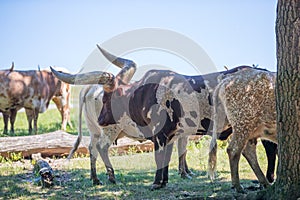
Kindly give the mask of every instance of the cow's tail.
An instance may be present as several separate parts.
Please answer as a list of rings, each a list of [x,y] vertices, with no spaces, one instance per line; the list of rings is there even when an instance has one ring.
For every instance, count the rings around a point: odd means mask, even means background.
[[[218,132],[222,132],[219,130],[222,130],[224,126],[224,122],[226,118],[225,115],[225,111],[222,102],[220,98],[220,90],[222,87],[222,83],[220,83],[215,89],[213,96],[213,114],[212,118],[214,123],[213,124],[213,131],[209,150],[208,169],[208,177],[212,180],[216,179],[215,178],[216,173],[217,157],[217,146]]]
[[[78,131],[78,135],[77,139],[74,144],[72,150],[71,150],[67,159],[71,159],[73,155],[78,148],[82,139],[82,114],[83,106],[85,102],[85,98],[88,91],[89,91],[90,87],[86,87],[81,90],[79,96],[79,120]]]

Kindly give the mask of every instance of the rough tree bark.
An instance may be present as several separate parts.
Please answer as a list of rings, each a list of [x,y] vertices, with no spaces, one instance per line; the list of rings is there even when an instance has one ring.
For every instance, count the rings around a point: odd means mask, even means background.
[[[300,0],[278,0],[277,10],[276,27],[277,57],[276,103],[277,115],[278,149],[278,153],[279,157],[278,161],[277,178],[276,182],[271,189],[274,192],[270,192],[272,199],[295,199],[300,198]]]

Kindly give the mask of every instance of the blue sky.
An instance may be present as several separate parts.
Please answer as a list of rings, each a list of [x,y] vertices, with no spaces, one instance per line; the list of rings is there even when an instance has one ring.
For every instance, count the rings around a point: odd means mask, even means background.
[[[11,67],[11,62],[15,61],[15,69],[36,69],[39,64],[41,68],[55,65],[66,68],[74,73],[80,70],[88,57],[96,48],[95,44],[100,44],[119,34],[141,28],[157,28],[175,31],[191,39],[204,49],[219,70],[223,70],[224,65],[231,67],[244,64],[250,65],[257,64],[272,71],[276,70],[275,16],[277,2],[270,0],[225,0],[171,1],[139,1],[135,0],[90,1],[81,1],[51,0],[36,1],[9,0],[0,2],[0,69],[5,69]],[[160,64],[171,66],[180,64],[179,68],[185,69],[184,62],[179,62],[170,56],[151,51],[145,51],[144,53],[134,52],[124,56],[134,59],[139,65]]]

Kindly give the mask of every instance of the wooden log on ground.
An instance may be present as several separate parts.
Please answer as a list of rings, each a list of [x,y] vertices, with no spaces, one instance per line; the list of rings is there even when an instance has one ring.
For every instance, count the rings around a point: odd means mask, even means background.
[[[60,157],[68,155],[73,145],[77,138],[77,135],[72,135],[67,133],[63,131],[57,131],[38,135],[25,136],[7,137],[0,137],[0,155],[4,157],[9,157],[9,153],[17,153],[21,152],[23,157],[27,158],[31,157],[32,154],[41,153],[42,157],[49,157],[56,156]],[[146,141],[141,143],[135,140],[125,137],[118,140],[118,145],[113,145],[110,147],[110,151],[119,154],[123,154],[132,151],[135,153],[144,152],[148,152],[153,151],[154,147],[152,141]],[[90,137],[88,136],[83,136],[82,140],[78,149],[76,152],[80,154],[88,154],[88,148]],[[199,138],[199,136],[195,137],[192,140]]]
[[[73,145],[76,140],[77,136],[69,134],[63,131],[56,131],[54,132],[37,135],[24,136],[8,137],[0,137],[0,155],[4,157],[9,157],[9,153],[17,153],[21,152],[25,158],[29,157],[33,154],[40,153],[44,157],[61,156],[68,155]],[[84,136],[80,145],[77,152],[80,153],[87,154],[88,152],[87,147],[89,143],[89,136]]]

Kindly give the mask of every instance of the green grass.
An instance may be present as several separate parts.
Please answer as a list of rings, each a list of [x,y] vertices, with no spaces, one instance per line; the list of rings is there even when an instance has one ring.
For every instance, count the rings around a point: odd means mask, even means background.
[[[228,157],[226,151],[226,143],[219,142],[218,157],[218,176],[216,181],[212,183],[206,176],[208,153],[209,137],[205,137],[198,142],[190,142],[188,146],[187,162],[192,171],[195,173],[192,180],[181,179],[177,172],[178,164],[178,157],[176,147],[174,150],[170,164],[169,181],[167,187],[157,191],[150,191],[150,187],[154,179],[156,166],[155,168],[154,153],[147,153],[135,154],[134,148],[126,155],[120,156],[112,152],[111,161],[114,167],[117,180],[117,184],[113,185],[107,181],[106,171],[103,163],[98,157],[97,168],[98,176],[103,183],[101,186],[93,186],[90,177],[90,163],[89,158],[77,158],[67,162],[63,159],[53,159],[50,164],[55,173],[55,185],[51,188],[41,188],[41,186],[34,182],[33,167],[29,160],[20,160],[21,156],[17,155],[13,155],[8,161],[0,158],[0,191],[0,199],[196,199],[209,199],[213,198],[218,199],[234,199],[236,195],[231,188],[231,183]],[[55,131],[60,129],[61,118],[59,112],[55,109],[51,109],[39,115],[38,124],[38,133],[40,134]],[[241,182],[244,187],[254,186],[253,180],[257,179],[246,160],[242,156],[240,164],[240,174]],[[71,119],[74,127],[72,130],[68,126],[67,132],[73,134],[77,134],[78,112],[78,98],[79,88],[74,88],[71,102],[73,105],[71,112]],[[15,135],[28,135],[27,131],[28,127],[25,113],[19,112],[17,116],[15,127]],[[263,171],[266,171],[267,163],[265,153],[261,144],[259,142],[258,149],[258,158]],[[3,122],[0,117],[0,135],[5,137],[8,135],[2,135]],[[84,124],[83,135],[89,135]]]
[[[44,113],[39,114],[38,123],[38,134],[48,133],[51,132],[55,131],[60,130],[61,126],[61,117],[59,111],[56,109],[49,109]],[[15,132],[14,136],[20,136],[29,135],[28,132],[28,123],[27,121],[25,112],[18,112],[15,123]],[[78,120],[77,118],[78,114],[76,115],[71,115],[71,119],[73,126],[75,125],[72,130],[68,125],[67,128],[67,132],[73,134],[77,134],[77,124]],[[10,134],[6,135],[2,135],[4,124],[1,116],[0,119],[0,136],[4,137],[7,136],[11,136]],[[71,113],[76,113],[78,109],[71,109]],[[84,129],[84,132],[87,132],[87,129]],[[9,126],[9,131],[10,129],[10,124]]]
[[[178,160],[177,151],[175,147],[172,155],[172,159],[170,163],[169,180],[167,187],[157,191],[150,191],[150,187],[153,181],[155,173],[154,153],[146,153],[117,156],[111,156],[111,160],[114,167],[117,180],[117,184],[113,185],[107,181],[106,173],[103,163],[99,160],[97,163],[98,176],[104,185],[97,186],[93,186],[90,177],[90,166],[89,158],[76,158],[68,162],[63,159],[53,160],[50,164],[55,172],[55,185],[51,188],[44,188],[32,182],[34,178],[32,171],[33,168],[29,161],[7,162],[0,164],[0,198],[9,199],[185,199],[187,198],[192,199],[196,198],[205,199],[213,198],[220,199],[233,199],[235,194],[231,188],[230,175],[228,157],[224,147],[218,149],[218,176],[216,181],[212,183],[206,176],[206,169],[208,156],[206,148],[209,142],[209,138],[204,138],[198,143],[190,142],[188,148],[187,162],[189,166],[195,174],[192,180],[181,179],[177,171]],[[256,185],[251,180],[257,180],[248,164],[243,157],[240,163],[240,175],[243,186],[247,187]],[[263,147],[260,143],[258,146],[258,153],[263,171],[266,171],[266,159]],[[221,142],[218,146],[224,146]]]

